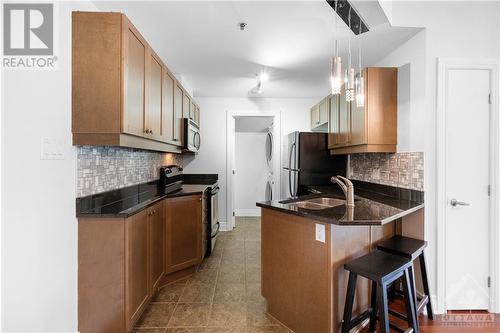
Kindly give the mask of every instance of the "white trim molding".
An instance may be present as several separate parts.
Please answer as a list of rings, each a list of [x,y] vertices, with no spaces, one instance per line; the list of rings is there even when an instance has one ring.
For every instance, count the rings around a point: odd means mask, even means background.
[[[233,178],[234,162],[234,144],[235,140],[234,127],[234,121],[235,117],[250,117],[267,116],[274,117],[273,125],[275,138],[273,147],[274,161],[273,167],[274,181],[274,188],[276,193],[279,193],[281,186],[281,162],[282,150],[281,143],[282,139],[281,116],[281,111],[271,111],[255,110],[253,111],[226,111],[226,199],[227,205],[226,209],[227,219],[224,230],[232,230],[234,227],[234,218],[237,214],[234,208]],[[259,215],[251,215],[254,216],[261,216],[259,211]]]
[[[246,216],[253,217],[257,217],[261,216],[261,209],[259,208],[254,208],[250,209],[235,209],[235,216],[245,217]]]
[[[446,210],[445,206],[446,200],[446,164],[446,118],[445,114],[446,106],[446,92],[449,69],[480,69],[489,70],[491,74],[491,106],[490,139],[490,180],[491,184],[490,225],[490,271],[491,283],[489,312],[500,313],[500,228],[498,218],[499,200],[499,150],[500,146],[499,142],[500,122],[498,111],[499,100],[498,87],[499,78],[498,67],[498,61],[494,59],[460,59],[438,58],[437,65],[437,101],[436,124],[436,139],[437,149],[436,153],[437,181],[436,205],[437,215],[437,296],[435,306],[436,313],[446,313],[446,233]]]

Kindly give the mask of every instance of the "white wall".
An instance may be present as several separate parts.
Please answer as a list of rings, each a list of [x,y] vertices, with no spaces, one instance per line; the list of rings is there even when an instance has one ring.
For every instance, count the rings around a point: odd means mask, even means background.
[[[235,163],[236,169],[234,189],[235,201],[234,207],[236,216],[260,216],[260,210],[254,203],[265,200],[265,191],[269,173],[269,168],[266,158],[266,143],[267,133],[249,132],[235,132]]]
[[[474,6],[467,2],[393,2],[392,4],[391,20],[394,25],[424,27],[424,30],[380,61],[377,66],[400,66],[409,65],[409,79],[403,87],[405,93],[410,95],[410,106],[405,105],[401,108],[405,113],[402,120],[398,123],[401,142],[397,143],[406,151],[423,151],[425,167],[425,196],[426,206],[425,213],[426,227],[425,234],[428,241],[428,262],[432,293],[436,294],[436,234],[437,226],[436,207],[436,95],[437,69],[437,58],[442,57],[454,58],[499,59],[499,2],[474,2]]]
[[[190,156],[184,157],[184,173],[217,173],[219,177],[220,194],[219,207],[220,220],[224,223],[227,221],[226,214],[226,111],[263,111],[276,110],[281,111],[281,132],[283,136],[295,130],[302,131],[306,131],[310,130],[310,115],[309,111],[311,106],[318,102],[317,98],[306,99],[296,98],[283,99],[279,98],[233,98],[211,97],[194,97],[201,109],[201,124],[202,146],[198,155],[194,158]]]
[[[59,69],[50,71],[12,71],[3,73],[2,140],[2,267],[2,315],[1,332],[77,332],[77,221],[75,215],[75,198],[76,150],[71,144],[71,10],[96,10],[92,3],[86,2],[73,3],[62,2],[58,4],[55,18],[58,22],[59,49],[58,54]],[[40,160],[40,142],[42,137],[58,139],[63,141],[64,160]]]

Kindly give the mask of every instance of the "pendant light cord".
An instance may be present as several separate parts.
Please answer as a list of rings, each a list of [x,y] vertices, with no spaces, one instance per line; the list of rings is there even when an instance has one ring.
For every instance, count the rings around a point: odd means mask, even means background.
[[[335,16],[335,34],[334,51],[334,55],[336,59],[338,56],[338,20],[337,15],[338,17],[337,8],[338,0],[335,0],[335,10],[334,8]]]
[[[361,21],[360,19],[359,25],[358,42],[358,54],[359,70],[361,74],[361,68],[362,70],[361,63]]]
[[[351,53],[351,39],[349,36],[348,40],[348,44],[349,58],[349,71],[351,67],[352,69]],[[349,7],[348,18],[349,29],[351,29],[351,8],[353,7]]]

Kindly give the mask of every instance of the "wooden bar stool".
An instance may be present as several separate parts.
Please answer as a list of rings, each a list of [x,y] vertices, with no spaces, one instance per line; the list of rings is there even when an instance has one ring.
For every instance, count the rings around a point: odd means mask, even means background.
[[[411,331],[418,333],[418,328],[415,305],[411,287],[409,269],[412,265],[412,262],[406,258],[381,251],[377,250],[344,264],[344,268],[349,272],[349,277],[342,326],[342,333],[348,333],[350,330],[369,318],[370,322],[370,333],[375,331],[377,316],[379,320],[381,332],[388,333],[390,327],[399,332],[407,332]],[[403,279],[403,289],[407,315],[405,317],[411,330],[404,330],[390,323],[389,320],[388,297],[387,292],[389,287],[392,283],[401,278]],[[371,300],[371,304],[369,309],[352,319],[352,310],[355,294],[356,282],[359,275],[372,281]]]
[[[424,251],[425,247],[427,247],[427,242],[425,241],[397,235],[381,243],[377,246],[377,249],[382,251],[400,256],[409,259],[413,262],[418,258],[420,263],[421,271],[421,275],[424,292],[423,297],[418,298],[416,294],[416,289],[413,271],[411,275],[411,282],[416,301],[417,314],[421,312],[425,306],[427,309],[427,315],[429,319],[433,320],[433,312],[430,300],[430,294],[425,260]]]

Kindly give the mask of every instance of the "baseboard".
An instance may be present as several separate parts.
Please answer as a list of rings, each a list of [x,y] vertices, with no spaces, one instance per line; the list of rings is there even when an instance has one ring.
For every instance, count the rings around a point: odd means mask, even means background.
[[[220,225],[220,229],[218,230],[223,231],[232,231],[229,228],[227,221],[225,221],[219,220]]]
[[[261,216],[261,209],[259,208],[255,208],[251,209],[235,209],[234,214],[235,212],[235,216]]]
[[[436,314],[444,314],[447,312],[445,311],[444,310],[444,305],[439,303],[438,300],[437,295],[431,295],[430,300],[431,300],[431,304],[433,308],[433,313]],[[425,315],[427,315],[426,308],[424,311]]]

